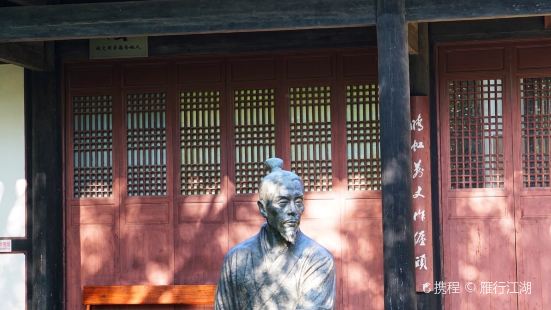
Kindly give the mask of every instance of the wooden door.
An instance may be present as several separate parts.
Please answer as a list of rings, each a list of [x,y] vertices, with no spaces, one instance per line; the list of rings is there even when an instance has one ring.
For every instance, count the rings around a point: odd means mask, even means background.
[[[551,42],[543,43],[527,42],[516,46],[512,51],[515,66],[512,71],[512,81],[514,85],[512,94],[517,105],[513,114],[516,134],[514,136],[515,186],[515,197],[517,237],[517,285],[516,290],[520,292],[518,301],[519,309],[551,309],[551,246],[551,185],[550,181],[551,173],[550,143],[551,133]]]
[[[273,155],[284,158],[286,166],[304,179],[306,211],[300,229],[331,250],[337,262],[338,291],[337,304],[339,309],[383,309],[383,278],[378,97],[376,78],[377,56],[371,49],[276,55],[271,54],[221,58],[209,57],[87,63],[67,66],[67,224],[67,304],[70,309],[79,309],[82,285],[121,284],[201,284],[216,283],[224,255],[230,247],[257,233],[263,221],[257,207],[259,181],[265,172],[262,162]]]
[[[452,45],[439,48],[439,91],[441,186],[441,196],[444,263],[444,282],[437,293],[445,295],[445,306],[451,309],[546,309],[549,305],[549,282],[544,261],[551,259],[551,253],[542,245],[549,241],[550,231],[543,231],[549,227],[546,197],[551,194],[549,186],[548,135],[547,128],[551,124],[548,115],[547,80],[541,68],[551,60],[539,44],[536,48],[527,43],[518,44],[490,43],[492,44]]]

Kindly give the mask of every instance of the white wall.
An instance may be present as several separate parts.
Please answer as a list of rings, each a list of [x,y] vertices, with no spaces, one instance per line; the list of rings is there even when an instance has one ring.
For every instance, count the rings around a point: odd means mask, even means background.
[[[25,161],[24,128],[24,108],[23,69],[12,65],[0,65],[0,236],[21,237],[25,236],[25,226],[24,222],[25,216]]]
[[[0,237],[25,237],[25,192],[26,188],[25,175],[24,113],[24,86],[23,69],[12,65],[0,65]],[[0,254],[0,309],[25,309],[25,272],[24,255],[8,254]]]

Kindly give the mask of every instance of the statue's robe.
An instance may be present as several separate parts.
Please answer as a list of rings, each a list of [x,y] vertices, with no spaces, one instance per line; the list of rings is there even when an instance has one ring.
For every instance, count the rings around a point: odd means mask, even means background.
[[[257,235],[237,245],[228,252],[225,257],[217,290],[215,304],[216,310],[279,309],[334,309],[336,288],[335,267],[332,255],[323,247],[299,231],[296,238],[295,244],[287,244],[277,247],[270,247],[267,236],[268,228],[266,223]]]

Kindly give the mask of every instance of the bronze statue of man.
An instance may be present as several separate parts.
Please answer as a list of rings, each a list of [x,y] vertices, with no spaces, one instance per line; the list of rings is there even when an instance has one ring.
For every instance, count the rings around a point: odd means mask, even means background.
[[[335,267],[332,255],[323,247],[302,233],[299,228],[300,219],[304,209],[303,201],[304,187],[300,178],[293,172],[282,170],[283,162],[280,158],[272,158],[265,161],[271,172],[264,177],[260,185],[258,205],[261,215],[267,220],[258,234],[232,248],[225,256],[215,300],[215,309],[220,310],[277,309],[334,309],[336,288]]]

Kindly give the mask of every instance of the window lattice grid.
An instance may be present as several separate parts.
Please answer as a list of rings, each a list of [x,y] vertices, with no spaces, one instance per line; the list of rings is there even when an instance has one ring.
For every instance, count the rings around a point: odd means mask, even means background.
[[[263,163],[266,159],[275,156],[275,89],[249,89],[235,90],[234,95],[234,106],[235,150],[236,159],[235,162],[235,186],[237,194],[257,193],[258,189],[258,185],[261,179],[265,174],[265,169]]]
[[[74,163],[73,174],[73,196],[76,198],[90,198],[109,197],[113,195],[113,164],[112,160],[113,146],[113,132],[112,109],[113,102],[111,96],[106,95],[104,96],[73,96],[73,159]]]
[[[214,195],[221,193],[221,147],[220,142],[221,138],[220,123],[220,91],[188,91],[180,93],[180,103],[181,139],[180,143],[181,151],[181,195]]]
[[[303,179],[305,191],[332,191],[331,120],[330,106],[331,102],[331,90],[329,86],[309,86],[307,87],[297,87],[289,89],[290,107],[290,115],[291,169]]]
[[[167,154],[166,111],[166,93],[140,93],[127,95],[127,158],[128,162],[127,173],[127,186],[128,196],[162,196],[167,195]]]
[[[551,127],[551,77],[546,77],[542,78],[520,78],[522,142],[522,148],[523,184],[526,187],[550,187],[550,149]]]
[[[504,188],[503,124],[503,90],[502,79],[489,79],[487,80],[464,80],[448,82],[449,99],[450,163],[451,189],[475,188]]]
[[[354,85],[346,85],[346,119],[347,141],[347,160],[348,190],[352,191],[373,190],[381,190],[382,175],[381,171],[380,148],[380,132],[378,90],[377,84]]]

